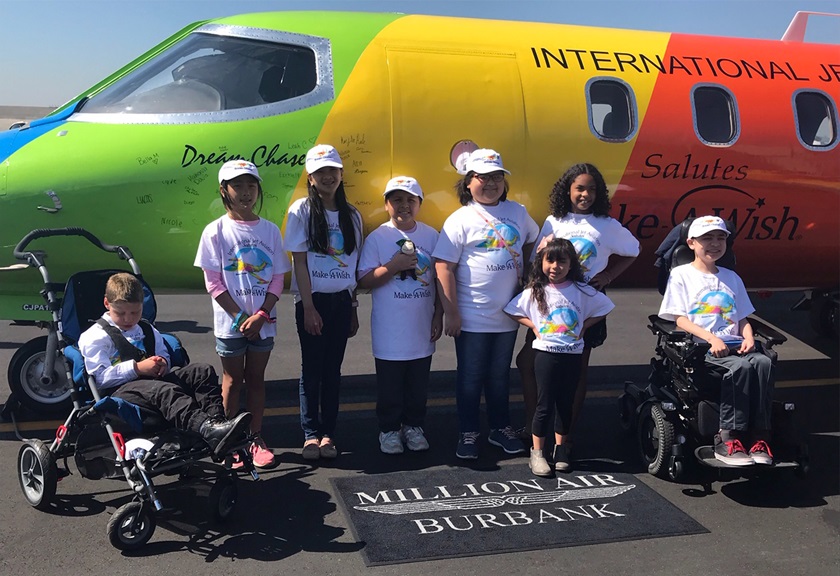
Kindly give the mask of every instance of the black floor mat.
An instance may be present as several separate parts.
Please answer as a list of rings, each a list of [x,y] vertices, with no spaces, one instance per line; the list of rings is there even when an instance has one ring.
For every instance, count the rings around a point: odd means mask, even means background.
[[[579,472],[548,479],[533,476],[524,462],[520,465],[506,465],[495,471],[477,471],[465,468],[343,477],[332,480],[357,539],[364,543],[363,556],[368,566],[535,549],[561,547],[707,532],[705,528],[629,473]]]

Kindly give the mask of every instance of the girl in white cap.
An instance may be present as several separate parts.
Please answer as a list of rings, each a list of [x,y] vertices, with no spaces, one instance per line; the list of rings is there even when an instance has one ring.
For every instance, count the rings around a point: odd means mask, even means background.
[[[273,345],[276,332],[274,308],[282,292],[285,275],[291,268],[277,224],[260,217],[257,213],[262,205],[261,179],[256,166],[246,160],[233,160],[225,163],[219,171],[219,193],[227,214],[205,226],[200,241],[194,265],[204,270],[206,288],[213,299],[215,346],[223,364],[222,395],[227,418],[233,417],[238,413],[241,391],[245,389],[247,410],[253,414],[251,429],[258,435],[250,448],[255,467],[270,467],[276,461],[260,435],[265,405],[265,371]],[[234,462],[233,467],[240,467],[242,462]]]
[[[307,151],[306,162],[308,197],[295,202],[290,206],[286,227],[287,248],[293,255],[292,291],[295,295],[296,321],[302,356],[302,370],[299,389],[301,421],[304,437],[302,455],[305,459],[334,458],[338,455],[334,435],[339,405],[340,373],[347,341],[358,330],[357,303],[355,295],[357,262],[362,242],[362,219],[358,211],[348,203],[343,185],[343,164],[337,150],[329,145],[318,145]]]
[[[431,255],[438,238],[438,232],[429,226],[416,220],[423,198],[423,192],[415,178],[399,175],[388,182],[384,189],[385,205],[390,219],[367,236],[359,261],[359,287],[372,290],[371,332],[378,387],[377,410],[380,431],[379,438],[381,452],[388,454],[402,453],[405,447],[412,451],[428,450],[429,445],[422,428],[426,411],[427,391],[432,357],[436,342],[442,334],[442,309],[436,296],[435,277]]]
[[[540,229],[522,205],[507,199],[508,183],[500,155],[490,149],[479,149],[469,154],[464,165],[464,177],[455,185],[461,206],[445,222],[433,254],[445,313],[444,331],[455,339],[457,360],[456,396],[460,433],[456,456],[463,459],[478,458],[479,417],[482,389],[485,395],[490,431],[487,441],[510,454],[524,452],[524,447],[509,423],[509,373],[518,324],[504,313],[503,309],[519,288],[523,280],[524,265]]]

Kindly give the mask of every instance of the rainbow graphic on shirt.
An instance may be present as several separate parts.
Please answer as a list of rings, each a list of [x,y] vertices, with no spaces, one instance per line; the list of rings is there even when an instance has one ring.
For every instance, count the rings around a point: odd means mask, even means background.
[[[590,260],[594,260],[597,256],[597,248],[588,238],[579,237],[570,239],[578,255],[579,262],[580,262],[583,274],[587,277],[590,269],[588,264]]]
[[[728,324],[734,324],[733,316],[735,309],[735,304],[731,295],[725,292],[719,291],[713,291],[705,294],[689,313],[691,315],[715,315],[720,317]]]
[[[573,340],[578,340],[580,323],[577,313],[573,309],[567,308],[557,308],[550,313],[544,322],[541,323],[539,330],[540,334],[560,334],[564,339]]]
[[[341,258],[345,253],[344,248],[344,242],[343,235],[340,230],[329,230],[329,247],[327,253],[327,255],[334,259],[340,267],[345,267],[348,265],[342,261]]]
[[[268,274],[263,275],[267,268],[270,268],[271,259],[260,249],[252,246],[246,246],[236,251],[235,257],[229,259],[230,263],[224,267],[224,271],[233,272],[239,275],[247,274],[256,280],[258,284],[269,284],[272,275]]]
[[[488,252],[503,250],[509,250],[512,257],[519,257],[520,254],[513,250],[513,248],[520,238],[520,234],[518,230],[512,226],[504,223],[500,223],[486,228],[483,241],[476,245],[479,248],[486,248]]]

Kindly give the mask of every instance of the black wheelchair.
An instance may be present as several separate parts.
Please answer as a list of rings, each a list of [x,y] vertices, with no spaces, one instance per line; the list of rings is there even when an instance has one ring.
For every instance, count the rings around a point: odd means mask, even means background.
[[[172,428],[159,414],[139,410],[141,427],[139,432],[123,410],[138,410],[135,406],[101,396],[94,380],[85,373],[83,358],[74,345],[80,334],[104,313],[103,296],[106,282],[111,275],[126,270],[98,270],[78,272],[70,277],[65,286],[52,283],[45,263],[46,253],[38,250],[26,250],[28,244],[35,239],[56,236],[81,236],[101,250],[114,253],[129,264],[131,271],[144,285],[143,317],[153,322],[156,311],[154,297],[129,249],[105,244],[88,231],[80,228],[34,230],[24,237],[15,248],[15,257],[38,269],[44,280],[43,296],[52,314],[48,338],[55,347],[54,365],[70,385],[71,408],[69,415],[57,429],[52,442],[21,438],[24,443],[18,454],[17,472],[21,489],[27,502],[36,509],[47,510],[54,504],[58,481],[71,474],[67,460],[72,457],[81,476],[88,479],[124,478],[133,496],[132,500],[117,509],[107,524],[107,535],[112,545],[122,551],[142,547],[152,536],[156,526],[155,513],[163,509],[152,479],[160,475],[177,476],[182,480],[190,477],[191,470],[200,460],[209,459],[215,463],[215,480],[209,494],[209,506],[214,520],[223,521],[232,514],[237,498],[237,472],[220,465],[226,456],[217,456],[201,436]],[[163,334],[173,366],[184,366],[190,361],[176,336]],[[241,443],[231,448],[243,462],[241,471],[259,479],[247,446],[251,438],[244,438]]]
[[[808,465],[807,447],[801,440],[795,424],[795,405],[790,402],[773,401],[771,421],[772,435],[770,442],[774,457],[774,466],[731,466],[714,458],[713,439],[719,428],[719,406],[721,374],[707,366],[704,360],[710,346],[694,342],[692,336],[677,328],[675,323],[650,314],[648,328],[658,338],[647,384],[643,387],[631,382],[625,383],[625,391],[619,398],[619,416],[622,429],[628,433],[635,433],[641,458],[651,474],[675,481],[683,479],[689,466],[699,462],[702,470],[716,474],[720,478],[748,477],[765,473],[769,469],[793,469],[798,473],[806,473]],[[676,266],[693,261],[694,255],[686,243],[690,220],[686,220],[672,233],[673,246],[661,252],[667,254],[670,266]],[[774,346],[784,343],[787,338],[757,318],[749,317],[757,341],[775,364],[777,356]],[[727,241],[727,253],[717,262],[721,267],[735,268],[735,256],[731,249],[735,234],[730,234]],[[664,284],[660,282],[660,292],[664,292]]]

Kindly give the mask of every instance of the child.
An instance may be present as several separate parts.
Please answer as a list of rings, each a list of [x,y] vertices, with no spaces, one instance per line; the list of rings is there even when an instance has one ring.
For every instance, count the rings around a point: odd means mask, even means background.
[[[299,386],[301,423],[304,434],[303,458],[309,460],[338,457],[334,436],[339,404],[340,372],[347,341],[358,330],[357,301],[355,295],[357,261],[362,242],[362,222],[360,213],[347,202],[343,181],[343,164],[335,147],[318,144],[307,152],[306,161],[308,197],[290,205],[286,227],[287,248],[293,256],[292,290],[295,294],[296,320],[302,355],[302,373]]]
[[[551,214],[546,219],[540,233],[540,239],[552,233],[555,237],[569,239],[576,248],[585,282],[601,292],[633,263],[640,251],[638,240],[616,220],[609,216],[610,207],[609,194],[603,177],[594,165],[581,163],[570,167],[555,184],[549,199]],[[588,365],[592,348],[600,346],[607,339],[606,320],[592,326],[586,333],[585,343],[581,358],[582,365],[569,428],[573,429],[586,395]],[[536,386],[533,369],[534,355],[532,345],[533,335],[530,331],[526,336],[525,344],[517,357],[517,366],[520,371],[526,410],[526,429],[532,419],[535,402]]]
[[[380,431],[379,438],[381,452],[388,454],[403,453],[403,442],[410,451],[428,450],[429,446],[422,427],[426,411],[427,389],[434,345],[442,333],[442,308],[436,295],[434,273],[431,263],[431,254],[438,238],[437,231],[415,219],[423,201],[422,189],[413,177],[402,176],[391,179],[384,190],[385,204],[390,220],[377,228],[367,237],[359,261],[359,288],[372,289],[371,329],[378,388],[377,411]]]
[[[584,335],[589,328],[602,320],[615,307],[606,295],[585,284],[582,268],[573,244],[568,240],[548,235],[541,241],[527,288],[505,307],[505,312],[529,329],[535,336],[532,342],[537,389],[536,408],[531,426],[533,446],[530,453],[529,467],[536,476],[550,476],[551,469],[544,455],[544,447],[550,421],[549,410],[554,407],[555,446],[553,459],[556,471],[571,471],[566,440],[572,416],[572,408],[582,366],[579,358],[584,349]]]
[[[446,220],[434,251],[441,300],[445,314],[445,333],[455,338],[457,362],[456,396],[460,433],[456,456],[463,459],[478,458],[479,415],[481,395],[484,388],[490,429],[488,442],[511,454],[523,452],[524,447],[509,423],[509,371],[518,325],[503,312],[503,308],[520,287],[525,263],[539,229],[522,204],[507,200],[508,186],[500,154],[490,149],[477,149],[466,158],[464,176],[455,186],[462,206]]]
[[[263,194],[260,177],[255,164],[242,160],[231,160],[222,165],[218,173],[219,190],[226,214],[206,226],[200,240],[194,265],[203,269],[207,290],[212,298],[216,347],[223,368],[222,393],[226,413],[229,417],[238,413],[241,391],[245,388],[247,409],[254,415],[250,426],[257,436],[250,448],[255,466],[265,468],[275,465],[275,458],[260,435],[265,407],[265,371],[276,335],[274,308],[282,292],[285,273],[291,269],[278,226],[254,212],[258,201],[261,209]],[[242,464],[235,462],[234,468]]]
[[[84,358],[85,368],[102,392],[136,405],[142,410],[158,413],[168,422],[179,429],[199,434],[212,448],[216,457],[224,456],[237,442],[246,440],[244,434],[251,420],[251,415],[245,412],[230,420],[226,420],[218,387],[218,379],[212,367],[206,364],[196,364],[170,371],[170,359],[160,333],[141,318],[143,303],[143,286],[133,274],[119,273],[110,277],[106,284],[104,303],[106,311],[99,320],[79,337],[79,349]]]
[[[768,442],[775,375],[772,361],[763,353],[759,343],[755,342],[752,328],[747,318],[754,310],[741,279],[734,271],[716,266],[715,262],[725,254],[729,232],[723,220],[715,216],[704,216],[694,220],[689,228],[687,244],[696,254],[693,262],[672,268],[659,314],[661,318],[675,322],[678,328],[693,335],[696,342],[708,342],[711,346],[705,362],[725,370],[721,385],[720,418],[720,432],[715,437],[714,451],[716,459],[730,465],[741,466],[755,464],[771,465],[773,461]],[[748,453],[743,442],[751,446]]]

